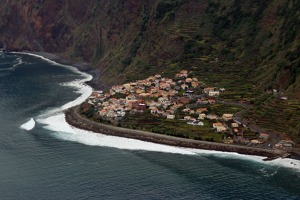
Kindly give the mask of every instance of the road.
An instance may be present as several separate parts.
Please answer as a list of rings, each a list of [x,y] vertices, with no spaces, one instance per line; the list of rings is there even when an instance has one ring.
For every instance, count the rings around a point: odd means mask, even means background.
[[[219,100],[217,100],[216,103],[219,103],[227,105],[231,105],[241,107],[245,108],[244,109],[234,114],[234,118],[232,119],[238,123],[243,125],[243,126],[248,128],[255,132],[264,133],[270,134],[269,135],[270,137],[267,143],[263,145],[268,146],[270,143],[272,146],[279,142],[279,139],[278,134],[262,128],[248,120],[244,118],[242,118],[243,114],[249,109],[253,107],[252,105],[248,104],[241,103],[237,102],[230,102]]]

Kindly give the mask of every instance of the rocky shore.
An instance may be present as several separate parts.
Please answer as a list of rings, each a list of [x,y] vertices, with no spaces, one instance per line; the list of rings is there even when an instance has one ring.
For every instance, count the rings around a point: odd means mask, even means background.
[[[217,143],[202,141],[180,138],[148,132],[117,127],[99,123],[90,120],[86,118],[79,114],[79,106],[68,109],[65,113],[66,115],[66,121],[71,125],[78,128],[103,134],[134,139],[173,146],[191,148],[208,150],[212,150],[228,152],[236,152],[240,154],[252,155],[256,155],[271,158],[275,158],[280,157],[286,154],[287,152],[275,149],[267,149],[251,147],[232,145]]]

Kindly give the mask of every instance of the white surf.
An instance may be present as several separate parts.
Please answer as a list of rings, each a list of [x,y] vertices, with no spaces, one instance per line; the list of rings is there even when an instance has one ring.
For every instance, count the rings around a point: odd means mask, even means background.
[[[53,131],[53,135],[57,138],[64,140],[76,142],[91,146],[96,146],[111,147],[120,149],[135,150],[139,150],[152,151],[172,153],[187,154],[194,155],[195,153],[185,149],[147,142],[131,139],[106,135],[92,132],[75,128],[70,126],[65,120],[65,114],[58,114],[60,115],[52,116],[44,120],[41,122],[47,126],[43,127],[47,129]]]
[[[20,126],[20,128],[28,131],[33,129],[34,128],[36,123],[34,119],[32,117],[29,121]]]

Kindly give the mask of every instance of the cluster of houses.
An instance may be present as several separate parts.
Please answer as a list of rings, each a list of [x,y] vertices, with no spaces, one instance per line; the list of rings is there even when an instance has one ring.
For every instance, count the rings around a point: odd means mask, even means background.
[[[219,132],[230,132],[234,134],[238,143],[246,143],[250,142],[243,138],[242,133],[242,126],[233,120],[233,114],[229,113],[226,113],[221,116],[218,116],[209,112],[207,108],[211,104],[215,104],[218,97],[225,90],[224,88],[206,87],[204,83],[199,81],[197,78],[192,77],[188,71],[182,70],[180,73],[176,74],[174,80],[162,76],[158,74],[150,77],[146,79],[114,86],[107,92],[99,91],[94,91],[91,96],[87,99],[87,103],[94,106],[97,116],[104,119],[117,120],[121,119],[127,114],[131,114],[147,112],[158,117],[165,118],[169,120],[181,120],[190,125],[199,126],[204,126],[204,120],[209,121],[211,120],[212,128]],[[227,143],[231,143],[230,139]]]
[[[182,70],[180,73],[176,74],[174,80],[162,76],[158,74],[150,77],[146,79],[114,86],[107,92],[99,91],[93,91],[91,95],[87,100],[87,103],[93,106],[96,116],[104,119],[116,121],[123,118],[125,115],[145,112],[150,113],[155,116],[169,120],[182,120],[184,123],[195,126],[204,126],[204,123],[210,124],[216,132],[230,133],[229,137],[224,138],[223,143],[238,143],[252,145],[264,144],[269,139],[269,135],[265,133],[260,133],[256,139],[248,139],[244,137],[244,126],[234,119],[234,114],[230,113],[225,113],[219,116],[208,111],[211,104],[215,104],[220,94],[226,90],[224,88],[206,87],[205,84],[194,77],[187,70]],[[281,141],[274,146],[276,148],[290,148],[295,145],[289,141]]]
[[[183,70],[176,75],[174,80],[162,76],[158,74],[150,77],[146,79],[114,86],[109,91],[105,93],[102,91],[94,91],[88,99],[88,103],[96,107],[98,116],[103,118],[118,119],[122,118],[128,113],[133,114],[139,112],[144,112],[147,110],[152,114],[158,117],[161,117],[169,119],[177,119],[175,114],[178,108],[185,108],[181,111],[186,115],[180,120],[185,120],[187,124],[202,126],[205,124],[201,120],[206,119],[217,119],[217,115],[210,114],[206,115],[207,108],[199,108],[195,110],[187,107],[192,101],[198,106],[210,104],[214,104],[220,93],[226,89],[222,88],[206,87],[204,83],[199,81],[197,78],[191,77],[189,71]],[[199,114],[198,118],[191,117],[190,114]],[[221,130],[219,125],[217,130]],[[200,86],[203,87],[200,91]]]

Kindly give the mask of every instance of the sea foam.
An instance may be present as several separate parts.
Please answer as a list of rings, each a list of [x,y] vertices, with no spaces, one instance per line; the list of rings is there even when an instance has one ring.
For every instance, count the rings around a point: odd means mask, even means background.
[[[33,129],[34,128],[36,123],[32,117],[29,121],[20,126],[20,128],[28,131]]]

